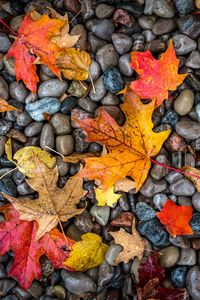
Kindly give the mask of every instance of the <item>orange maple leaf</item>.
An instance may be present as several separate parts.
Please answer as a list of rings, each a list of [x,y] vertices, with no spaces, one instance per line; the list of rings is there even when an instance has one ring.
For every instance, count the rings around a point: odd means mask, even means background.
[[[170,198],[165,204],[163,207],[162,211],[157,213],[157,216],[162,224],[165,225],[166,229],[170,234],[171,236],[175,237],[178,235],[189,235],[193,234],[193,231],[189,224],[190,219],[191,220],[193,212],[193,208],[189,206],[179,206],[174,203]]]
[[[39,19],[34,21],[31,17],[31,13],[28,13],[24,18],[18,31],[18,36],[12,46],[8,52],[7,57],[15,57],[15,68],[17,81],[21,79],[30,90],[35,93],[37,87],[38,77],[36,73],[36,66],[34,63],[35,59],[35,55],[40,58],[41,62],[47,65],[53,73],[60,77],[61,75],[60,71],[56,65],[56,60],[55,53],[60,49],[55,43],[51,43],[50,40],[51,37],[59,34],[61,29],[64,25],[66,21],[55,19],[51,19],[48,15],[44,15]]]
[[[165,53],[162,54],[159,60],[154,58],[149,50],[142,52],[131,52],[131,67],[137,72],[140,77],[139,79],[132,82],[130,86],[141,98],[156,98],[156,106],[161,105],[164,100],[168,98],[168,90],[176,90],[177,86],[181,84],[187,75],[188,74],[178,74],[179,59],[177,59],[173,46],[172,40],[171,40],[168,48]]]
[[[0,99],[0,112],[4,112],[12,110],[20,111],[21,110],[17,108],[8,104],[9,103],[1,98]]]
[[[125,103],[121,105],[121,107],[126,117],[126,123],[124,126],[120,127],[112,117],[108,114],[104,108],[99,109],[98,117],[95,119],[86,119],[80,120],[75,117],[71,118],[81,126],[86,131],[88,136],[87,140],[91,142],[96,141],[106,146],[109,152],[105,155],[101,157],[97,157],[85,158],[85,166],[76,176],[97,180],[102,190],[106,190],[110,188],[120,179],[130,176],[135,180],[136,190],[138,190],[144,182],[146,178],[151,165],[150,158],[159,152],[164,142],[170,133],[170,130],[157,133],[152,131],[153,125],[151,118],[155,104],[155,100],[153,100],[148,104],[143,104],[136,93],[128,87],[125,94]]]

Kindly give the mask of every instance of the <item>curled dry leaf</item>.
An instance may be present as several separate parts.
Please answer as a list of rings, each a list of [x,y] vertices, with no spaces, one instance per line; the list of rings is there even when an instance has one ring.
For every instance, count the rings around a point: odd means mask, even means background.
[[[18,211],[20,219],[30,221],[36,220],[39,226],[36,235],[36,239],[39,239],[52,229],[59,223],[59,225],[62,220],[64,222],[76,215],[81,213],[85,208],[78,209],[76,206],[80,200],[87,192],[82,188],[83,180],[78,178],[70,178],[67,182],[63,189],[57,188],[58,172],[57,168],[49,169],[45,164],[41,163],[39,159],[36,156],[34,163],[35,167],[32,171],[34,177],[27,180],[28,185],[33,189],[38,192],[39,196],[37,199],[31,201],[29,198],[18,199],[10,196],[9,194],[2,193],[4,197],[8,199]]]
[[[146,242],[142,239],[140,235],[136,229],[135,226],[136,219],[134,217],[132,227],[132,234],[127,233],[124,229],[120,229],[119,231],[114,232],[110,232],[115,241],[115,243],[121,245],[123,248],[122,252],[120,252],[119,256],[115,259],[117,264],[121,262],[127,262],[131,259],[137,256],[140,260],[143,256],[143,254],[146,246]]]
[[[187,173],[189,173],[189,174],[185,174],[186,177],[192,181],[194,184],[198,192],[200,192],[200,170],[190,166],[184,166],[182,169],[183,169],[183,171],[187,172]],[[199,178],[192,175],[196,175],[196,176],[199,176]],[[191,175],[188,175],[191,174]]]
[[[1,98],[0,99],[0,113],[3,112],[9,111],[12,110],[20,111],[21,110],[17,108],[8,104],[9,103]]]
[[[102,242],[102,238],[96,234],[92,233],[87,233],[81,236],[82,241],[76,242],[72,247],[72,249],[69,256],[65,262],[66,266],[76,270],[77,271],[81,271],[83,272],[87,270],[98,266],[101,264],[105,257],[105,255],[108,249],[108,246]]]

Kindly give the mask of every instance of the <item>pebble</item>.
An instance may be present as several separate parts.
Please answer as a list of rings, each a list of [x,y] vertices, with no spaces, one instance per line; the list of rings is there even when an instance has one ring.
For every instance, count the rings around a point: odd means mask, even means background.
[[[186,237],[178,235],[178,237],[177,235],[174,239],[171,235],[169,238],[170,243],[175,246],[183,249],[189,249],[190,247],[190,243],[188,239]]]
[[[101,3],[98,5],[97,6],[95,10],[95,13],[96,15],[99,19],[110,18],[114,11],[115,11],[115,7],[113,6],[108,5],[103,3]]]
[[[94,226],[91,219],[90,213],[86,210],[85,211],[76,217],[74,221],[74,225],[81,231],[84,233],[90,232],[92,231]]]
[[[200,123],[195,122],[190,120],[191,119],[184,118],[183,119],[179,121],[176,125],[176,132],[181,136],[186,139],[191,140],[192,140],[196,139],[200,137]],[[196,110],[200,112],[200,105],[198,106],[197,104],[196,109]]]
[[[73,133],[74,138],[75,142],[75,151],[78,153],[83,153],[87,152],[89,146],[89,142],[86,141],[86,135],[83,129],[79,128],[81,129],[75,129]]]
[[[70,35],[78,35],[80,36],[78,40],[75,44],[75,47],[81,49],[79,50],[84,51],[86,50],[87,40],[87,33],[85,28],[82,24],[79,24],[75,25],[72,29],[70,33]]]
[[[60,153],[65,156],[72,154],[74,150],[74,140],[72,135],[60,135],[56,137],[56,150]]]
[[[121,25],[123,26],[124,25],[128,28],[130,28],[134,26],[135,25],[135,21],[132,15],[129,14],[126,10],[120,9],[116,9],[112,19],[114,23],[116,26]]]
[[[134,74],[134,70],[132,69],[130,65],[131,59],[131,58],[130,54],[125,54],[121,56],[119,60],[119,66],[120,72],[124,75],[128,77],[132,76]]]
[[[200,211],[200,193],[198,192],[196,193],[192,196],[192,204],[194,208],[198,211]]]
[[[167,18],[172,18],[174,16],[175,12],[175,10],[171,1],[167,0],[155,0],[153,4],[153,11],[157,16]]]
[[[186,286],[189,293],[193,300],[199,300],[200,298],[200,291],[199,287],[200,283],[200,267],[198,266],[195,266],[191,267],[187,274],[186,279]]]
[[[110,92],[116,94],[121,90],[124,88],[124,82],[122,77],[120,73],[117,69],[113,67],[110,67],[104,72],[103,77],[103,83],[106,89]]]
[[[197,15],[193,14],[189,14],[191,15],[183,16],[177,20],[177,22],[180,32],[193,39],[197,39],[200,35],[200,21]]]
[[[179,196],[178,199],[178,204],[181,206],[192,206],[192,202],[190,198],[183,196]]]
[[[145,182],[141,188],[140,191],[141,194],[147,197],[153,197],[155,194],[160,193],[166,189],[167,185],[166,181],[163,179],[162,179],[158,181],[154,179],[149,176],[148,176]]]
[[[15,99],[20,102],[24,103],[26,98],[27,98],[28,94],[28,91],[23,83],[21,82],[20,82],[15,81],[10,84],[10,88],[9,89],[11,97]]]
[[[93,4],[92,0],[82,0],[81,3],[81,7],[82,15],[85,20],[89,19],[93,17],[95,12],[93,8]]]
[[[140,221],[147,221],[153,219],[155,216],[156,218],[156,213],[154,209],[149,205],[144,202],[138,202],[136,205],[136,212],[135,212],[137,216]]]
[[[200,81],[199,79],[195,74],[189,73],[190,74],[186,77],[185,82],[187,84],[192,87],[195,91],[200,92]]]
[[[92,33],[97,36],[97,37],[107,41],[111,41],[111,36],[113,33],[115,28],[111,20],[106,19],[102,19],[100,20],[94,19],[93,21],[92,19],[92,24],[90,30],[91,28]]]
[[[93,113],[95,112],[97,108],[97,104],[95,102],[91,101],[89,97],[84,97],[86,98],[79,99],[78,102],[79,106],[83,109],[88,112]]]
[[[184,265],[191,266],[196,264],[197,260],[197,258],[196,253],[194,249],[190,248],[191,249],[181,249],[180,254],[179,260],[177,262],[178,265]]]
[[[113,33],[111,37],[112,39],[113,44],[117,52],[121,55],[125,54],[125,53],[129,52],[132,46],[132,39],[128,36],[122,33]]]
[[[168,198],[165,194],[158,193],[160,194],[156,194],[153,198],[153,201],[155,206],[158,210],[162,210],[162,209]]]
[[[185,266],[179,266],[181,267],[176,267],[176,268],[172,270],[171,275],[171,280],[174,286],[178,288],[184,288],[186,283],[186,281],[187,267]]]
[[[152,40],[148,45],[148,48],[151,52],[156,53],[164,52],[166,49],[166,43],[158,39],[156,39]]]
[[[120,101],[119,102],[119,98],[115,95],[109,92],[108,92],[104,98],[102,99],[101,104],[104,105],[118,105]]]
[[[194,102],[194,93],[189,89],[186,89],[182,90],[178,97],[176,99],[174,103],[174,109],[178,115],[183,116],[184,116],[190,112],[193,106]]]
[[[25,182],[21,183],[21,184],[17,186],[17,190],[19,194],[23,196],[35,193],[35,191],[26,183],[28,182]]]
[[[122,193],[122,194],[118,201],[119,205],[122,209],[124,211],[129,211],[130,209],[130,205],[129,205],[127,197],[125,193]]]
[[[43,124],[42,122],[34,122],[30,123],[25,129],[24,132],[27,137],[31,137],[35,136],[41,132]]]
[[[31,92],[30,92],[26,98],[25,101],[26,104],[34,102],[38,100],[38,98],[37,94],[35,94]]]
[[[11,46],[11,43],[8,37],[5,33],[1,32],[0,33],[0,52],[3,53],[7,53],[7,52]]]
[[[12,126],[12,123],[9,121],[5,120],[1,119],[3,120],[0,120],[0,135],[1,135],[5,136],[10,130]]]
[[[167,247],[169,244],[169,236],[167,232],[163,226],[156,217],[154,219],[147,221],[142,221],[138,224],[137,229],[140,233],[141,234],[154,245],[159,248]]]
[[[155,15],[150,16],[146,15],[141,16],[138,20],[138,23],[142,29],[146,30],[147,29],[152,29],[152,28],[156,22],[157,18]]]
[[[62,270],[61,272],[61,276],[63,281],[64,286],[69,292],[79,295],[77,294],[82,294],[88,292],[95,292],[96,290],[96,285],[94,281],[88,276],[80,272],[70,272],[66,270]]]
[[[66,81],[58,79],[49,79],[51,80],[47,80],[41,83],[38,88],[38,97],[41,99],[47,97],[56,97],[58,98],[62,96],[66,91],[68,87],[68,85]]]
[[[47,97],[33,103],[26,104],[25,110],[26,108],[26,110],[32,118],[34,120],[38,122],[45,120],[44,113],[49,113],[47,114],[52,115],[54,114],[60,110],[61,103],[60,102],[57,98]]]
[[[49,68],[47,65],[42,64],[41,67],[42,72],[47,76],[51,78],[55,78],[56,76]]]
[[[104,81],[102,76],[100,77],[99,77],[97,81],[96,81],[94,85],[95,89],[95,92],[92,88],[89,94],[90,99],[95,102],[97,102],[101,101],[106,94],[106,89],[104,85]]]
[[[186,0],[188,1],[180,0],[172,0],[177,10],[180,14],[187,14],[191,12],[194,8],[194,1],[192,0]]]
[[[4,154],[5,148],[5,144],[7,140],[7,137],[5,136],[0,136],[0,157]]]
[[[200,138],[197,139],[192,141],[192,143],[190,144],[192,148],[193,149],[197,151],[199,151],[200,149]]]
[[[175,265],[177,262],[179,258],[180,253],[178,248],[174,246],[169,246],[159,251],[160,257],[159,261],[161,265],[165,267],[165,268],[169,268]]]
[[[74,107],[75,107],[77,103],[77,99],[75,97],[71,96],[68,97],[62,101],[60,111],[64,114],[69,114]]]
[[[0,295],[3,296],[7,295],[8,292],[16,285],[16,281],[15,281],[12,279],[0,279]]]
[[[44,150],[46,149],[47,150],[46,146],[51,147],[49,148],[54,149],[54,147],[55,141],[53,128],[51,124],[44,124],[42,128],[40,139],[40,147]]]
[[[150,173],[152,177],[156,180],[159,180],[165,176],[168,172],[169,171],[165,168],[156,164],[154,164],[152,170],[151,168],[151,173]],[[160,163],[164,164],[168,166],[170,165],[170,163],[166,156],[164,155],[159,155],[156,157],[156,161]]]
[[[131,212],[122,212],[113,219],[110,224],[113,226],[120,227],[131,227],[132,225],[134,216],[133,215]],[[111,215],[111,220],[113,216],[114,215]],[[113,209],[112,212],[114,211]],[[121,208],[120,206],[119,208]],[[120,209],[119,210],[120,212]]]
[[[200,67],[200,52],[196,50],[193,50],[190,54],[185,63],[185,66],[191,68],[195,69],[199,69]]]
[[[192,217],[192,220],[190,221],[190,225],[194,231],[200,232],[200,213],[194,213]]]
[[[124,10],[129,12],[134,18],[138,18],[142,16],[143,12],[143,7],[137,2],[134,1],[130,2],[123,2],[119,3],[117,7]]]
[[[26,126],[31,123],[32,119],[28,113],[29,112],[26,112],[25,110],[19,114],[18,115],[16,120],[18,125],[21,126],[25,127]]]
[[[93,81],[95,81],[99,78],[100,74],[101,70],[100,72],[100,67],[98,63],[96,61],[92,60],[89,70],[90,75],[89,76],[87,80],[87,81],[91,82],[91,77]]]
[[[197,48],[197,44],[194,40],[187,36],[183,34],[177,34],[172,37],[172,38],[175,51],[177,55],[184,55],[188,53],[189,53]]]
[[[24,183],[25,177],[25,175],[20,172],[17,170],[16,169],[13,173],[13,176],[12,177],[14,182],[18,185],[20,185],[23,181]]]
[[[75,14],[79,13],[79,12],[81,9],[81,5],[79,1],[77,0],[72,1],[70,0],[64,0],[64,4],[65,8],[71,12],[75,13]]]
[[[111,264],[110,266],[106,261],[103,261],[101,265],[99,266],[98,279],[98,287],[103,287],[113,278],[114,274],[114,268]]]
[[[174,110],[170,109],[169,108],[163,116],[162,115],[161,122],[163,124],[168,124],[172,126],[173,128],[176,125],[179,119],[178,115],[177,114]]]
[[[6,82],[2,76],[0,76],[0,98],[5,99],[3,100],[8,100],[9,96],[9,90],[7,82]]]
[[[95,216],[95,218],[97,222],[98,223],[103,226],[107,225],[109,219],[110,213],[110,207],[108,206],[97,206],[96,204],[90,209],[90,213],[94,218]]]
[[[195,188],[194,184],[189,180],[185,178],[183,178],[179,180],[171,183],[169,187],[170,192],[175,195],[178,196],[192,196],[195,192],[196,189]]]
[[[171,19],[159,18],[155,24],[153,25],[152,30],[153,34],[158,35],[163,35],[172,31],[177,27],[176,23],[174,19]]]
[[[88,87],[87,87],[86,83],[74,80],[75,81],[72,81],[67,91],[70,95],[75,97],[79,98],[83,97],[86,93]]]
[[[96,53],[97,50],[103,46],[107,44],[107,42],[99,38],[92,34],[94,33],[90,32],[88,34],[88,42],[92,52],[95,53]]]
[[[105,259],[108,264],[112,266],[116,266],[116,259],[119,254],[123,249],[124,248],[120,245],[112,244],[109,248],[107,252],[106,251]]]
[[[59,174],[61,177],[66,175],[68,173],[69,169],[69,163],[67,163],[63,162],[63,158],[60,156],[59,156],[56,158],[57,160],[56,164],[58,169]]]
[[[80,128],[80,125],[75,121],[76,119],[81,120],[89,118],[91,118],[94,116],[91,113],[87,112],[82,109],[76,108],[74,108],[71,112],[71,124],[73,128]]]
[[[12,137],[11,138],[16,140],[22,143],[26,143],[27,141],[27,137],[23,134],[24,133],[18,130],[13,128],[7,135],[8,137]]]
[[[99,64],[103,72],[108,68],[112,66],[114,67],[118,65],[118,62],[119,58],[117,53],[113,45],[111,44],[106,44],[97,50],[96,55],[96,60]]]
[[[65,115],[66,114],[59,113],[57,113],[53,115],[50,122],[54,129],[56,134],[58,135],[62,135],[71,133],[72,129],[71,126],[70,117]]]

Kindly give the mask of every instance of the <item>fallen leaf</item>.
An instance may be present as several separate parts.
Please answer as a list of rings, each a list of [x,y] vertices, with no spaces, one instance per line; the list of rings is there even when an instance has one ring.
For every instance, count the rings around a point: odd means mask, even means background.
[[[184,172],[189,173],[189,174],[184,174],[185,176],[193,182],[198,192],[200,192],[200,170],[190,166],[185,166],[182,168]],[[198,178],[193,175],[199,176],[199,178]],[[189,175],[190,173],[192,175]]]
[[[0,113],[3,112],[4,112],[12,110],[21,111],[21,110],[13,106],[9,105],[9,103],[1,98],[0,99]]]
[[[82,189],[83,180],[78,178],[70,178],[67,182],[63,189],[57,188],[58,172],[57,167],[53,169],[49,169],[46,165],[41,163],[38,158],[35,158],[35,167],[32,171],[34,177],[26,180],[26,181],[30,187],[34,190],[38,192],[39,196],[37,199],[31,200],[28,198],[18,199],[10,196],[9,194],[2,193],[4,197],[8,199],[17,210],[18,210],[20,219],[30,221],[36,220],[39,226],[36,235],[36,240],[40,239],[43,235],[53,229],[56,225],[62,221],[64,222],[76,215],[81,213],[85,208],[77,209],[75,204],[79,204],[80,199],[88,192]]]
[[[131,52],[131,67],[137,72],[140,77],[138,80],[133,81],[130,85],[133,90],[142,98],[147,99],[152,98],[150,99],[156,98],[156,106],[161,105],[164,100],[168,98],[168,90],[175,90],[183,81],[188,74],[178,74],[179,59],[177,59],[173,46],[172,40],[171,40],[168,48],[165,53],[162,54],[159,60],[154,59],[154,58],[150,51],[148,50],[144,52]]]
[[[83,51],[78,50],[80,49],[70,48],[72,49],[67,49],[57,55],[57,59],[56,64],[61,71],[65,78],[69,79],[70,80],[85,80],[88,78],[89,74],[89,69],[91,62],[91,58],[90,56],[87,52]]]
[[[114,186],[114,192],[122,191],[123,192],[128,192],[133,189],[135,188],[135,182],[125,177],[126,178],[123,178],[117,181]]]
[[[28,146],[22,148],[15,153],[13,157],[14,163],[15,161],[17,166],[19,170],[19,171],[28,177],[33,177],[35,173],[34,170],[35,166],[34,157],[38,157],[40,161],[44,163],[47,167],[51,169],[52,168],[56,165],[56,158],[54,157],[48,152],[38,147],[34,146]]]
[[[1,256],[10,250],[13,250],[14,254],[14,259],[10,270],[8,274],[18,280],[20,286],[25,289],[28,289],[34,279],[40,279],[42,275],[41,267],[39,260],[42,255],[46,255],[51,261],[55,268],[67,268],[64,262],[68,256],[71,248],[74,243],[74,241],[66,237],[56,229],[54,229],[48,233],[41,239],[37,241],[35,239],[38,226],[36,222],[20,221],[18,212],[17,212],[12,205],[8,204],[0,207],[0,212],[5,214],[6,219],[0,223],[0,254]]]
[[[189,206],[181,206],[177,205],[170,199],[168,199],[166,203],[164,205],[162,209],[162,211],[157,213],[157,216],[162,224],[165,225],[166,230],[170,233],[171,236],[175,237],[178,235],[189,235],[193,234],[193,231],[189,224],[190,219],[191,220],[193,212],[193,208]]]
[[[102,238],[96,234],[92,233],[87,233],[82,235],[82,238],[81,236],[82,241],[76,242],[72,247],[72,249],[69,256],[65,262],[66,266],[76,270],[76,271],[80,271],[83,272],[89,269],[94,268],[100,265],[103,261],[105,257],[105,255],[108,249],[108,246],[102,242]]]
[[[132,234],[127,233],[124,229],[120,229],[119,231],[113,232],[109,232],[114,239],[116,244],[122,245],[123,249],[123,250],[116,259],[116,263],[124,262],[126,263],[131,259],[137,256],[140,260],[143,256],[143,254],[146,246],[146,242],[142,239],[140,235],[137,231],[135,227],[135,218],[133,219],[132,230]]]
[[[113,207],[113,204],[115,204],[121,196],[121,194],[118,194],[114,193],[113,187],[112,187],[105,191],[104,191],[99,188],[96,188],[95,190],[96,200],[98,201],[98,205],[101,206],[107,205],[108,206]]]
[[[5,152],[7,156],[7,159],[11,161],[12,161],[13,154],[12,147],[12,141],[10,136],[5,144]]]
[[[94,157],[97,156],[97,155],[89,153],[73,153],[73,154],[63,157],[63,162],[68,163],[76,163],[80,161],[82,161],[86,158],[90,157]]]
[[[88,136],[87,141],[92,142],[98,142],[108,147],[109,153],[101,157],[87,158],[84,159],[85,165],[81,171],[76,175],[79,177],[86,178],[100,182],[99,188],[105,191],[112,187],[117,181],[127,176],[131,176],[135,182],[136,191],[138,191],[144,182],[146,178],[151,165],[151,157],[156,155],[160,150],[164,141],[165,141],[172,130],[168,130],[157,133],[153,132],[153,124],[151,118],[154,108],[155,101],[153,100],[148,104],[142,103],[135,92],[129,88],[128,88],[125,94],[125,102],[120,106],[126,117],[126,122],[124,126],[120,127],[116,122],[106,111],[102,106],[98,111],[98,117],[95,119],[90,118],[79,120],[77,115],[72,116],[72,121],[76,123],[85,130]]]
[[[31,17],[32,12],[27,14],[24,18],[22,22],[18,31],[18,36],[9,50],[7,57],[15,57],[15,65],[16,77],[18,81],[22,80],[25,84],[31,91],[35,93],[37,88],[38,77],[36,73],[36,66],[34,63],[36,56],[40,58],[41,61],[49,67],[51,71],[59,77],[62,76],[56,64],[56,58],[55,53],[61,50],[55,43],[50,42],[51,37],[61,34],[60,33],[61,28],[65,25],[65,21],[57,19],[52,19],[47,15],[42,15],[38,20],[34,21]]]

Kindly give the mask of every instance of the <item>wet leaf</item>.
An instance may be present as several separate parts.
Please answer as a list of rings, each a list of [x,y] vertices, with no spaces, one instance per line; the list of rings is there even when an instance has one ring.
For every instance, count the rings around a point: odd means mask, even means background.
[[[200,170],[190,166],[184,166],[182,169],[183,169],[183,171],[187,172],[187,173],[189,173],[189,174],[185,174],[186,177],[192,181],[194,184],[198,192],[200,192]],[[192,175],[196,175],[196,176],[199,176],[199,178]],[[191,174],[191,175],[188,175]]]
[[[108,249],[108,246],[102,242],[102,238],[96,234],[92,233],[87,233],[82,235],[81,240],[82,238],[82,241],[76,242],[72,247],[72,251],[71,251],[69,256],[65,262],[66,266],[76,270],[78,271],[82,271],[83,272],[89,269],[99,266],[103,261],[105,257],[105,255]]]
[[[6,101],[1,98],[0,99],[0,113],[3,112],[9,111],[12,110],[20,111],[19,109],[13,106],[9,105],[7,101]]]
[[[7,156],[7,159],[11,161],[12,161],[13,157],[12,148],[12,142],[11,137],[9,137],[5,145],[5,152]]]
[[[111,207],[113,207],[113,204],[115,204],[121,196],[121,194],[118,194],[114,193],[113,188],[114,187],[112,187],[105,191],[104,191],[99,188],[96,188],[95,190],[96,200],[98,201],[98,205],[101,206],[107,205]]]

